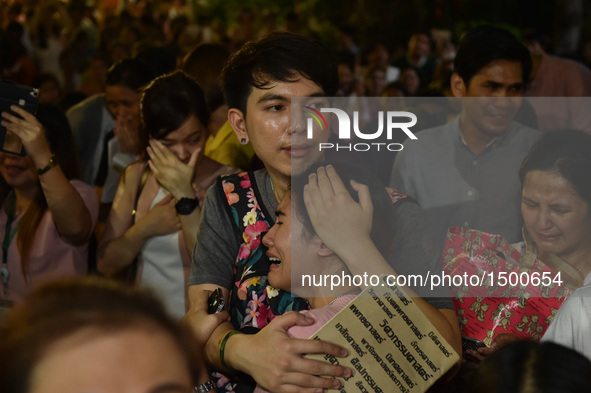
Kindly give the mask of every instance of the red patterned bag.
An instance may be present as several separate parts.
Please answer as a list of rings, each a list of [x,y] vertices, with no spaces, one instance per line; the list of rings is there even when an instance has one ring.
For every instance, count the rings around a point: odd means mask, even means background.
[[[479,339],[490,347],[493,338],[500,333],[511,333],[523,339],[539,341],[559,308],[571,292],[570,288],[561,281],[561,274],[531,255],[523,254],[500,236],[464,228],[453,227],[449,230],[444,251],[442,255],[445,273],[455,279],[451,289],[461,330],[463,336]],[[461,286],[459,277],[463,278]]]

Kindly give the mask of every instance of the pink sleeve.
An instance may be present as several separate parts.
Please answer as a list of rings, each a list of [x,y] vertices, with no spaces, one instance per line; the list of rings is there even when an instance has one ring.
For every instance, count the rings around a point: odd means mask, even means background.
[[[297,338],[308,339],[312,336],[341,310],[350,299],[343,299],[343,301],[338,304],[317,309],[300,311],[301,313],[311,317],[315,321],[312,325],[306,326],[293,326],[288,330],[288,334],[292,337]]]
[[[91,186],[79,180],[71,180],[71,183],[78,192],[82,198],[84,203],[88,210],[91,217],[91,221],[93,232],[96,225],[98,219],[99,209],[99,203],[98,196],[95,189]]]

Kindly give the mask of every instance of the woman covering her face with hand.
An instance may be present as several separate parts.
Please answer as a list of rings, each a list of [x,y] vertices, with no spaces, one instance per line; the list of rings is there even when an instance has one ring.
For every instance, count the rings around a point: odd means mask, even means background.
[[[25,157],[4,152],[0,153],[0,198],[2,205],[0,212],[0,237],[2,241],[2,258],[0,267],[1,283],[0,298],[6,306],[19,301],[28,291],[42,281],[51,277],[87,274],[88,267],[88,242],[98,215],[98,199],[93,188],[77,180],[78,164],[73,139],[67,119],[58,108],[48,104],[40,104],[36,116],[17,106],[11,106],[12,113],[3,112],[1,124],[13,135],[20,140],[26,152]]]
[[[340,255],[341,246],[329,248],[317,234],[311,220],[313,219],[306,208],[305,199],[309,176],[316,176],[316,165],[304,174],[294,177],[290,192],[286,193],[276,212],[277,220],[263,238],[263,244],[268,248],[267,255],[272,263],[268,277],[269,282],[274,288],[288,291],[307,300],[312,311],[301,311],[310,314],[317,320],[317,324],[309,326],[294,326],[288,332],[295,337],[307,338],[334,315],[359,292],[359,288],[353,285],[321,286],[302,286],[302,275],[352,275]],[[365,240],[374,244],[385,258],[389,257],[393,247],[388,234],[392,231],[391,213],[393,206],[388,194],[379,181],[361,168],[341,163],[335,163],[329,167],[330,172],[334,171],[334,187],[342,192],[351,204],[351,214],[355,208],[367,207],[367,210],[359,212],[363,219],[357,220],[355,226],[367,221],[369,225],[361,225],[368,230],[358,240],[361,248]],[[354,223],[352,218],[348,226]],[[349,300],[343,303],[342,298]]]
[[[185,298],[186,278],[189,272],[191,255],[194,245],[201,212],[200,208],[207,189],[217,176],[237,171],[203,156],[203,149],[207,136],[206,128],[208,113],[203,91],[193,79],[179,71],[155,79],[143,92],[141,100],[142,131],[140,137],[145,147],[143,159],[127,168],[119,186],[98,251],[98,270],[108,276],[114,275],[130,265],[138,255],[137,281],[142,285],[154,288],[161,296],[169,310],[179,319],[186,313]]]

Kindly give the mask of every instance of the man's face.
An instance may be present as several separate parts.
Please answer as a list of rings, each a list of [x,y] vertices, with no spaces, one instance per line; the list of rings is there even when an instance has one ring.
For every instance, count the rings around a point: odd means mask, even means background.
[[[388,51],[386,47],[382,45],[378,45],[374,50],[371,55],[371,59],[370,61],[374,64],[381,67],[387,67],[388,65],[389,55]]]
[[[140,93],[129,88],[129,87],[122,85],[105,86],[105,104],[108,110],[114,119],[134,120],[139,123],[140,115]]]
[[[463,100],[462,123],[462,131],[478,133],[492,140],[506,131],[521,105],[524,87],[521,63],[517,61],[501,60],[495,60],[484,67],[472,77],[467,87],[460,75],[454,74],[452,78],[452,90],[455,96],[469,98]]]
[[[322,155],[318,147],[320,143],[328,140],[329,134],[328,130],[315,130],[313,139],[307,139],[307,124],[301,108],[303,104],[317,109],[328,106],[328,101],[322,88],[305,77],[300,76],[295,82],[270,82],[268,88],[262,89],[254,88],[247,100],[246,118],[242,117],[242,121],[249,139],[257,155],[263,162],[269,172],[284,176],[296,175],[304,171],[312,163],[320,159]],[[292,104],[293,97],[312,97],[311,99],[297,100],[297,104]],[[297,116],[292,120],[292,109]]]
[[[430,54],[430,42],[429,37],[425,34],[415,34],[410,38],[409,43],[409,50],[412,55],[417,56],[426,56]]]

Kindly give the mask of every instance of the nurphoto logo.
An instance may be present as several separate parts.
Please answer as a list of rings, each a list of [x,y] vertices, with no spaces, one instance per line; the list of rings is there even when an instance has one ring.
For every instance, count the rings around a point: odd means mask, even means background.
[[[414,140],[418,139],[410,129],[417,123],[417,118],[415,114],[405,111],[379,111],[377,119],[378,121],[377,130],[374,132],[366,129],[362,131],[359,125],[359,111],[353,111],[353,125],[349,115],[344,110],[336,108],[322,108],[318,110],[308,106],[303,106],[304,112],[310,116],[307,120],[307,139],[313,139],[314,119],[319,126],[321,130],[329,129],[327,120],[321,113],[332,113],[336,116],[338,123],[338,141],[351,140],[352,131],[357,138],[362,140],[369,141],[379,139],[385,130],[387,140],[391,140],[394,132],[403,131],[409,138]],[[372,142],[370,143],[361,142],[359,143],[319,143],[319,151],[331,149],[354,151],[367,151],[374,150],[378,151],[382,148],[392,151],[399,151],[403,149],[403,145],[399,143]]]

